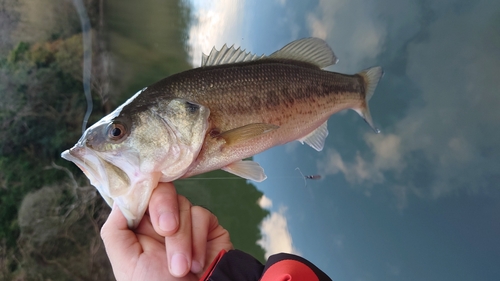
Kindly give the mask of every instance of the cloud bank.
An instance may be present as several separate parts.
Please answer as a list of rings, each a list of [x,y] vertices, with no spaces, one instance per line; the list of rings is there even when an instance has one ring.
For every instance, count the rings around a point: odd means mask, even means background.
[[[266,259],[271,255],[282,252],[291,253],[300,255],[299,251],[294,247],[291,235],[288,228],[287,220],[285,215],[286,211],[286,207],[281,206],[277,212],[271,212],[271,214],[263,220],[260,227],[262,238],[256,243],[259,245],[265,250],[265,255]],[[272,201],[263,195],[258,204],[263,208],[270,208],[272,205]]]
[[[500,178],[500,147],[500,132],[497,125],[500,120],[500,102],[498,73],[500,73],[500,42],[498,6],[490,1],[467,2],[467,8],[459,9],[463,1],[448,1],[412,10],[403,9],[400,13],[411,19],[419,19],[416,29],[405,25],[406,20],[388,10],[384,13],[375,6],[355,11],[357,1],[339,1],[320,1],[321,12],[309,16],[311,33],[336,40],[339,34],[347,38],[345,43],[353,53],[361,53],[360,57],[353,57],[350,64],[359,65],[377,56],[391,60],[391,54],[385,54],[384,49],[400,47],[404,55],[404,73],[389,73],[383,79],[395,79],[404,76],[417,87],[418,95],[401,119],[385,130],[381,136],[368,133],[363,137],[370,151],[360,150],[353,159],[347,158],[334,149],[328,149],[325,157],[317,165],[327,175],[342,174],[351,185],[364,186],[368,196],[372,187],[378,184],[394,183],[390,188],[398,197],[398,206],[405,207],[409,195],[434,199],[458,192],[489,192]],[[361,21],[358,27],[337,26],[347,15],[342,14],[347,14]],[[403,22],[400,28],[391,27],[390,22]],[[393,3],[387,7],[400,6],[394,1],[383,1]],[[349,58],[350,52],[340,49]]]

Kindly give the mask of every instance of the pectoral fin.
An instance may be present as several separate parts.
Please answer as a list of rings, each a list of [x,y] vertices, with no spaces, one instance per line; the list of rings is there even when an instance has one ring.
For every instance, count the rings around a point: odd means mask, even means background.
[[[270,132],[279,128],[280,127],[272,124],[258,123],[251,124],[236,128],[219,134],[214,137],[222,138],[225,140],[227,145],[230,145],[250,140],[254,138]]]
[[[255,181],[260,182],[264,181],[267,177],[264,172],[263,168],[257,163],[253,161],[249,160],[240,160],[225,167],[221,168],[223,170],[230,173],[234,174],[243,178]]]
[[[297,140],[299,141],[303,144],[304,142],[313,148],[318,151],[320,151],[323,149],[326,137],[328,136],[327,121],[326,121],[316,129],[309,134],[302,138]]]

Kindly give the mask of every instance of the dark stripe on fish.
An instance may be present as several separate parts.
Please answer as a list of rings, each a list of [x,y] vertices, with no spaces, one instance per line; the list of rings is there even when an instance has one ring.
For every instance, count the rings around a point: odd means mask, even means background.
[[[122,109],[122,114],[132,114],[146,110],[150,107],[173,98],[182,98],[205,105],[212,109],[215,107],[228,113],[247,114],[262,110],[277,108],[281,106],[289,107],[299,102],[314,102],[318,98],[330,96],[336,101],[335,95],[350,94],[365,95],[364,80],[360,75],[348,75],[325,71],[311,64],[292,60],[262,59],[255,61],[198,68],[179,73],[166,78],[150,86],[133,101]]]

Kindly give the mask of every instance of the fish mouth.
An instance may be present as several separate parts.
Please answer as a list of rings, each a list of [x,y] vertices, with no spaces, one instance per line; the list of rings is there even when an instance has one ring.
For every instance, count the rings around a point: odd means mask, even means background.
[[[91,150],[78,144],[72,148],[62,152],[61,157],[64,159],[72,162],[80,168],[90,181],[93,186],[98,190],[101,195],[105,200],[109,206],[113,206],[114,201],[108,193],[107,191],[108,179],[107,175],[104,170],[100,158]]]
[[[138,226],[147,208],[152,191],[159,181],[160,173],[142,173],[138,170],[134,168],[137,164],[137,160],[130,160],[133,162],[123,161],[117,165],[112,163],[117,161],[107,162],[106,157],[82,144],[78,143],[72,148],[63,152],[61,157],[76,164],[80,168],[107,203],[112,208],[114,204],[119,208],[126,219],[129,227],[133,229]]]

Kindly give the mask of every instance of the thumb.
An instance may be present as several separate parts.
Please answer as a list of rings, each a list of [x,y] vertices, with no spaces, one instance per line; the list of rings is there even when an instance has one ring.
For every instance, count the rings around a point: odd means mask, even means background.
[[[106,251],[115,273],[120,270],[117,268],[124,268],[122,269],[130,268],[128,262],[134,260],[133,258],[138,256],[141,251],[141,247],[134,232],[128,228],[126,219],[123,215],[120,209],[115,203],[107,220],[101,230],[101,237],[104,243]]]

